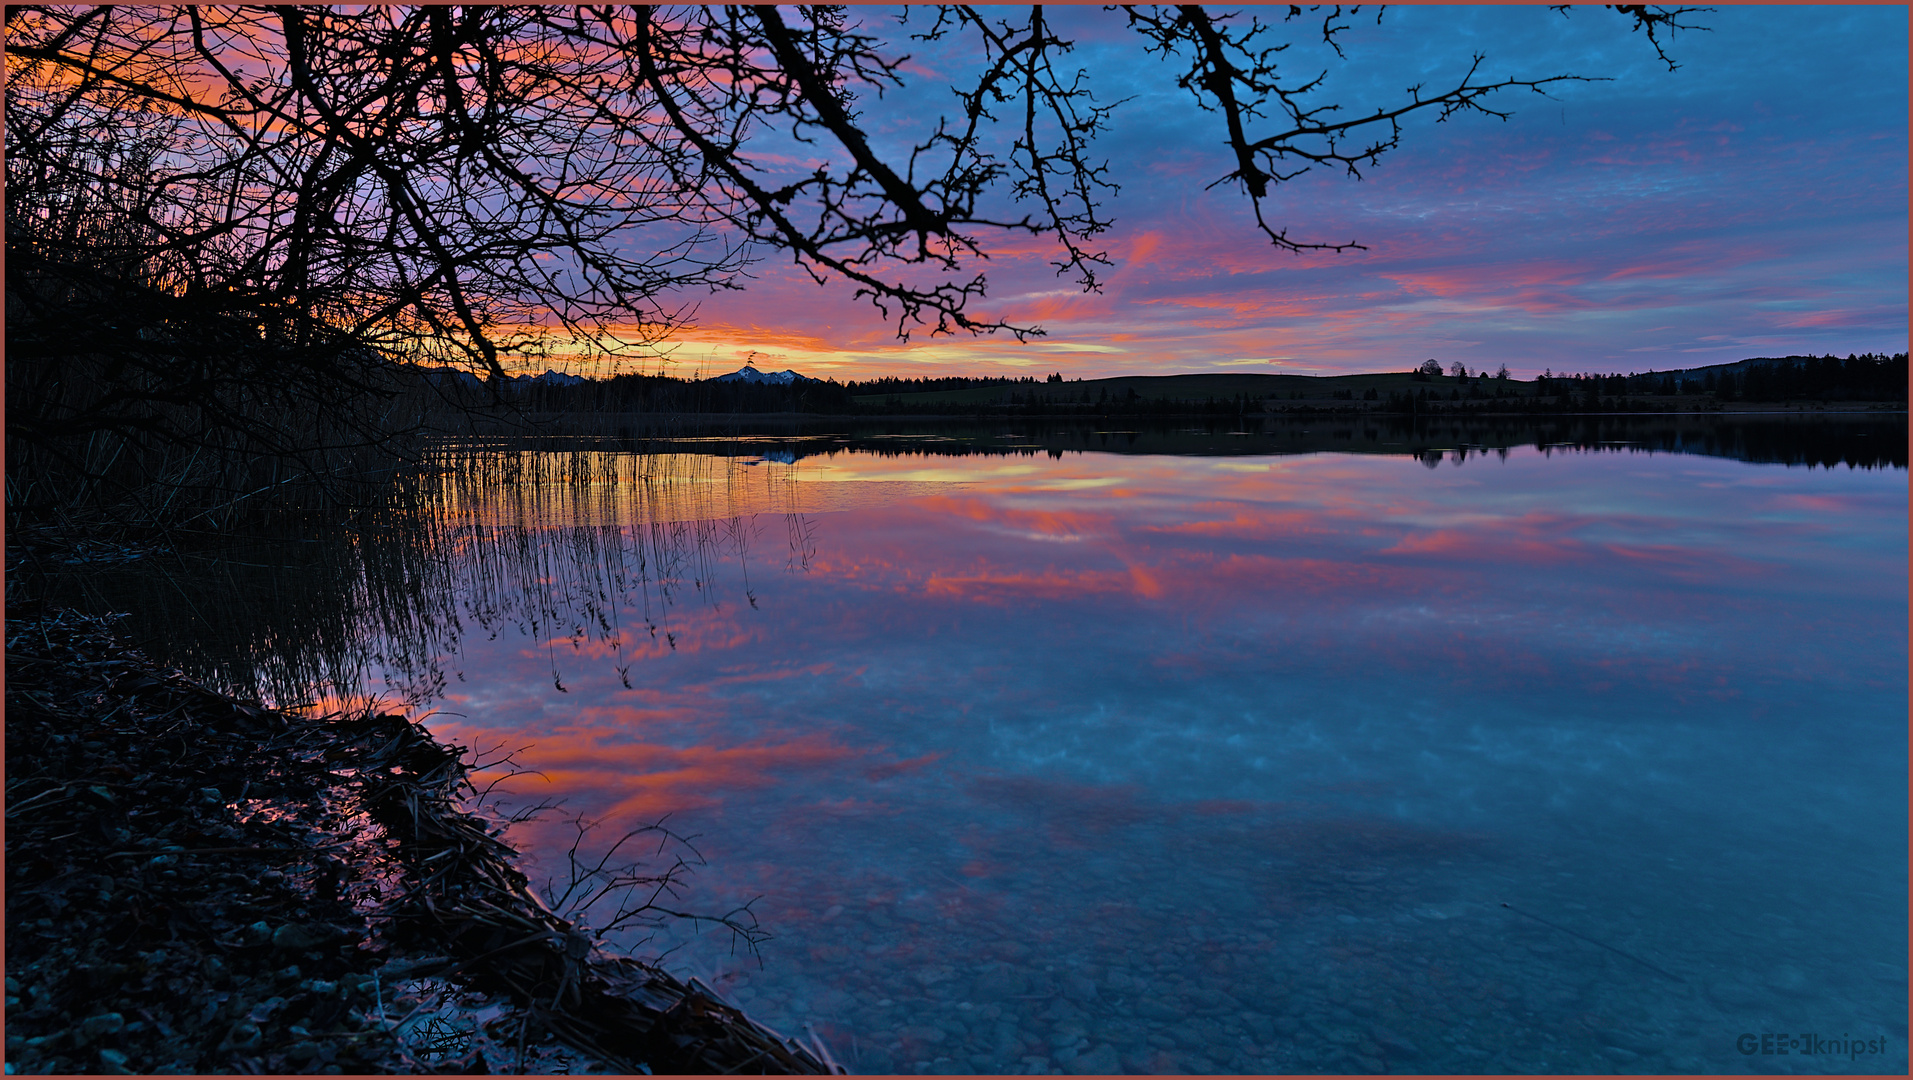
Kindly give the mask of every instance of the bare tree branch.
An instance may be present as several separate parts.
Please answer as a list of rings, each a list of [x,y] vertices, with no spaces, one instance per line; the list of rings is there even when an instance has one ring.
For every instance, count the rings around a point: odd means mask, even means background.
[[[689,322],[697,292],[744,287],[754,261],[779,252],[818,283],[845,282],[907,338],[914,333],[1041,335],[1042,328],[983,311],[988,282],[979,265],[1007,239],[1046,239],[1056,271],[1093,292],[1111,259],[1097,244],[1111,224],[1102,202],[1118,188],[1094,148],[1119,102],[1098,101],[1045,10],[953,6],[902,15],[893,33],[837,7],[14,7],[5,12],[9,436],[21,448],[75,433],[119,433],[142,447],[132,460],[189,448],[253,468],[264,457],[314,474],[347,467],[331,453],[392,439],[403,364],[451,365],[487,376],[496,399],[512,366],[648,356]],[[1361,243],[1296,238],[1268,212],[1275,187],[1325,165],[1355,177],[1401,143],[1409,117],[1508,116],[1497,94],[1581,79],[1574,75],[1487,79],[1478,55],[1458,80],[1352,114],[1328,92],[1328,70],[1295,74],[1282,64],[1292,44],[1315,34],[1340,57],[1359,7],[1287,8],[1281,24],[1185,5],[1118,9],[1199,107],[1217,114],[1234,166],[1208,186],[1239,185],[1257,226],[1278,249],[1345,251]],[[910,43],[954,57],[949,110],[877,126],[861,112],[903,86]],[[1665,45],[1699,8],[1615,4],[1672,67]],[[234,491],[278,490],[278,472],[233,482]]]

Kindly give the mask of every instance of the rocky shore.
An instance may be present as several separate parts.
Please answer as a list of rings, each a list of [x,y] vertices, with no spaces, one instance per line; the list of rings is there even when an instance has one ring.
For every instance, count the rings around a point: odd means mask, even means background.
[[[317,717],[236,700],[153,665],[115,640],[105,623],[63,611],[9,608],[6,632],[6,1059],[9,1073],[825,1073],[839,1070],[820,1044],[804,1045],[762,1027],[702,985],[599,948],[588,933],[545,908],[516,867],[499,824],[470,811],[466,754],[400,716]]]

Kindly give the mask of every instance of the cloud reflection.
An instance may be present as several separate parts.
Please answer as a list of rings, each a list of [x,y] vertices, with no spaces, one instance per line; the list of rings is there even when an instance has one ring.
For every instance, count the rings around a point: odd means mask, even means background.
[[[1003,462],[963,457],[938,467],[955,482],[906,498],[841,503],[812,517],[805,560],[782,560],[779,521],[745,518],[658,563],[645,592],[609,588],[607,562],[555,557],[576,541],[560,520],[524,519],[491,532],[537,572],[506,573],[475,539],[451,571],[467,611],[545,609],[537,625],[493,619],[494,636],[466,634],[449,662],[472,676],[446,696],[434,730],[468,745],[519,749],[514,807],[556,797],[613,836],[666,816],[710,859],[679,899],[683,910],[723,910],[752,899],[776,936],[760,969],[684,927],[650,943],[775,1020],[810,1018],[921,1061],[935,1041],[912,1025],[961,1001],[1019,1003],[1077,965],[1137,970],[1137,941],[1162,958],[1149,992],[1202,969],[1256,1002],[1346,978],[1380,996],[1411,994],[1439,957],[1496,937],[1485,894],[1594,911],[1656,910],[1670,923],[1657,957],[1689,969],[1719,954],[1697,944],[1722,918],[1757,919],[1772,872],[1759,853],[1783,849],[1821,891],[1786,909],[1801,918],[1873,889],[1905,841],[1852,826],[1904,805],[1906,486],[1900,473],[1765,468],[1725,459],[1518,451],[1433,470],[1408,457],[1180,458],[1086,454]],[[787,477],[796,486],[924,482],[921,460],[840,453]],[[573,827],[554,816],[516,829],[539,875],[557,873]],[[1665,905],[1671,895],[1713,906],[1691,920]],[[1546,965],[1519,978],[1549,986],[1561,973]],[[682,597],[664,610],[642,604],[663,589]]]
[[[453,694],[458,738],[531,742],[545,784],[620,820],[774,796],[798,806],[883,806],[888,797],[870,785],[966,773],[1009,751],[973,724],[1012,725],[1039,743],[1048,712],[1099,701],[1136,679],[1220,679],[1204,697],[1241,680],[1385,679],[1474,693],[1520,673],[1595,695],[1632,693],[1608,668],[1625,656],[1638,686],[1689,697],[1719,690],[1713,671],[1773,654],[1769,637],[1735,626],[1752,588],[1810,609],[1785,583],[1817,540],[1816,515],[1892,511],[1870,477],[1840,478],[1852,491],[1773,490],[1771,519],[1725,526],[1744,497],[1707,477],[1743,475],[1738,463],[1698,461],[1679,498],[1632,481],[1623,458],[1550,461],[1522,453],[1478,467],[1496,470],[1490,496],[1469,470],[1428,472],[1406,460],[1329,458],[1260,463],[1083,456],[964,471],[960,491],[826,515],[819,550],[805,572],[752,574],[756,607],[740,602],[746,566],[733,560],[707,566],[706,601],[670,613],[671,646],[626,611],[618,636],[467,642],[458,667],[486,673],[486,690]],[[1873,588],[1879,574],[1904,574],[1888,550],[1815,572],[1827,597]],[[828,474],[846,481],[914,471],[906,461],[839,455]],[[1564,473],[1600,485],[1590,513],[1565,511],[1554,495]],[[1058,745],[1042,753],[1065,769],[1122,769],[1116,760]],[[1113,715],[1111,751],[1149,728]],[[1088,483],[1113,464],[1123,468],[1122,488]],[[1853,644],[1870,631],[1850,623],[1832,636]],[[554,666],[568,693],[549,693]]]

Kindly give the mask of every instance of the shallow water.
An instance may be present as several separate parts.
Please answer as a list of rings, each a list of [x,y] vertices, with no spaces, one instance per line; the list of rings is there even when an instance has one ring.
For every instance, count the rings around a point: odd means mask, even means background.
[[[813,1030],[855,1071],[1482,1072],[1905,1071],[1907,486],[1904,471],[1790,468],[1695,456],[1517,450],[1441,463],[1372,455],[909,457],[846,452],[798,458],[651,462],[644,483],[573,485],[484,510],[450,566],[464,616],[456,641],[431,659],[446,680],[433,730],[479,748],[518,749],[520,801],[555,796],[612,832],[666,815],[707,857],[679,906],[713,912],[748,899],[771,933],[758,964],[718,933],[667,935],[673,965],[711,981],[781,1031]],[[553,868],[570,835],[555,821],[516,833]]]
[[[1907,485],[1905,468],[1811,468],[1735,460],[1865,461],[1866,427],[1750,442],[1709,429],[1656,441],[1699,453],[1641,453],[1624,425],[1573,450],[1435,451],[1430,433],[1328,432],[1368,451],[1250,455],[1256,440],[1223,432],[1013,434],[985,455],[950,437],[771,440],[670,453],[463,451],[413,496],[427,518],[373,515],[254,553],[212,552],[188,576],[150,558],[70,584],[91,607],[129,612],[148,649],[205,677],[287,700],[315,679],[431,709],[434,733],[531,770],[494,791],[511,810],[550,798],[600,824],[585,850],[665,815],[707,858],[672,906],[712,914],[748,901],[772,935],[755,958],[709,924],[609,935],[716,985],[780,1031],[815,1035],[856,1072],[1903,1072],[1907,1067]],[[571,826],[553,814],[513,831],[542,871],[562,879]]]

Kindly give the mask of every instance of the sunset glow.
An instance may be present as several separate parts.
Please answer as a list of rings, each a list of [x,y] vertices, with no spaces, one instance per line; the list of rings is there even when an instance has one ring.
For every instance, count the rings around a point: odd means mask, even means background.
[[[1362,18],[1348,31],[1346,65],[1299,33],[1293,63],[1328,71],[1327,89],[1352,112],[1399,98],[1405,85],[1453,79],[1475,50],[1498,77],[1566,73],[1605,78],[1500,100],[1514,116],[1411,124],[1401,146],[1358,181],[1320,171],[1275,188],[1273,215],[1299,239],[1365,244],[1368,250],[1300,255],[1276,251],[1254,231],[1246,200],[1229,185],[1202,190],[1227,170],[1219,118],[1195,110],[1113,16],[1086,7],[1055,12],[1104,101],[1129,97],[1099,145],[1123,191],[1106,204],[1117,226],[1100,240],[1113,260],[1103,292],[1086,295],[1048,267],[1054,252],[1025,238],[992,246],[984,312],[1048,332],[1023,344],[1006,335],[897,339],[894,326],[839,284],[819,287],[774,254],[755,265],[748,290],[695,297],[695,320],[647,370],[710,378],[744,364],[839,379],[950,374],[1083,377],[1213,371],[1325,374],[1406,369],[1430,357],[1491,371],[1504,362],[1519,379],[1553,371],[1643,372],[1800,353],[1898,352],[1907,349],[1906,9],[1898,7],[1725,7],[1673,41],[1674,73],[1612,13],[1576,8],[1568,18],[1539,7],[1390,7],[1379,25]],[[928,69],[902,93],[866,103],[872,117],[911,131],[947,106],[947,92]],[[866,23],[887,28],[887,13],[859,8]]]
[[[1876,6],[532,5],[28,6],[6,13],[9,1074],[1641,1075],[1907,1072],[1908,7]],[[1789,1038],[1814,1060],[1753,1058]]]

